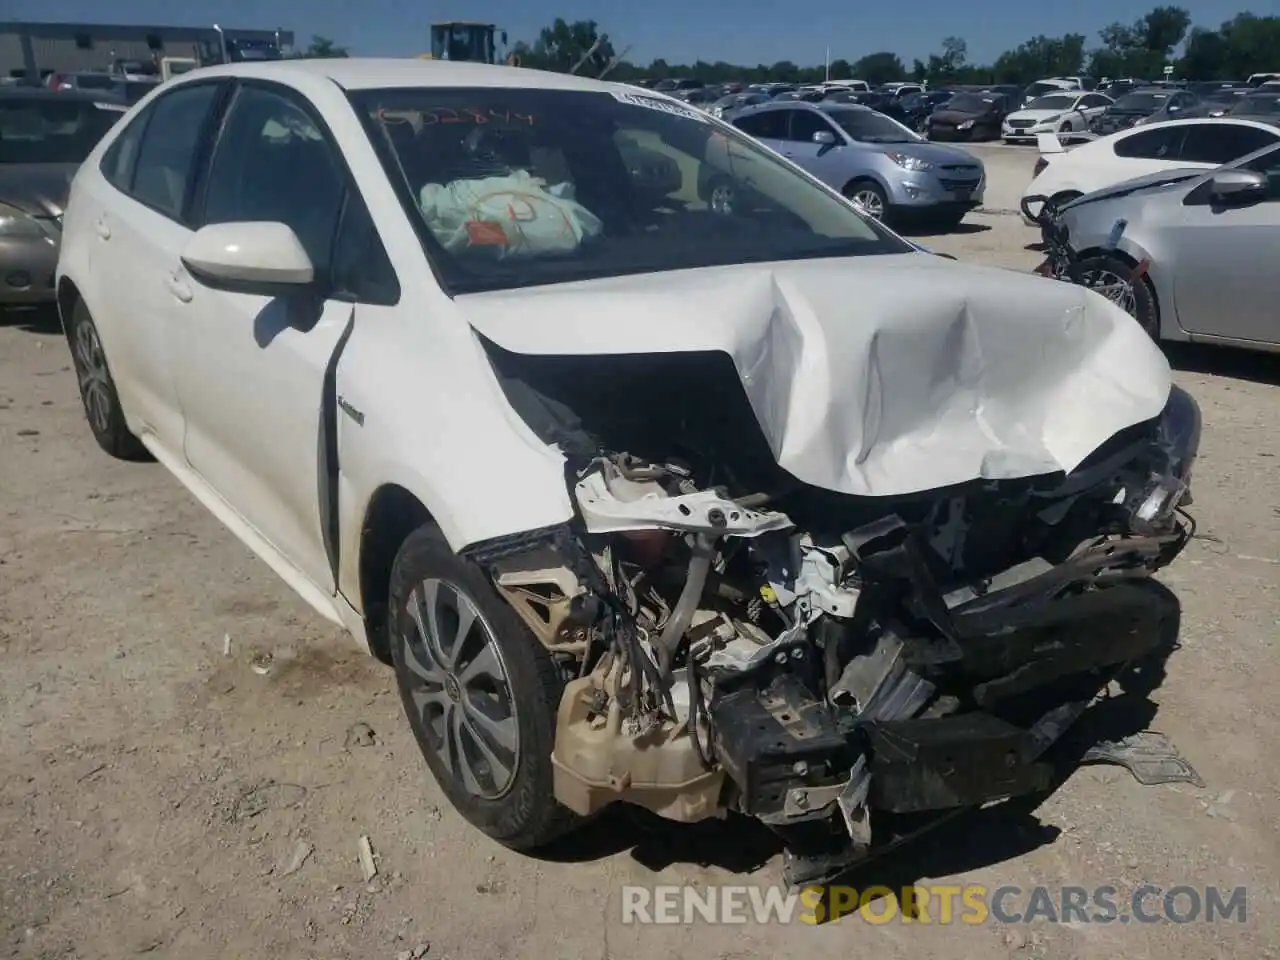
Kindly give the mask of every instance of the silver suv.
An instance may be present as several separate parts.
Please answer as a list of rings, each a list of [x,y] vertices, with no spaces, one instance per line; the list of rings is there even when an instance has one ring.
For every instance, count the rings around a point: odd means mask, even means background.
[[[733,125],[778,152],[830,186],[859,203],[869,215],[892,224],[924,219],[948,227],[957,226],[967,212],[981,204],[986,181],[983,162],[962,149],[931,143],[889,117],[857,104],[786,102],[747,108],[732,118]]]

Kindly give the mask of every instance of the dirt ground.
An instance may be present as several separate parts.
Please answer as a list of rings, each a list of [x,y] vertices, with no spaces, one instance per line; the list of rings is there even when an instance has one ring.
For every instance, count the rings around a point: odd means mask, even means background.
[[[1247,919],[1218,924],[872,924],[857,916],[826,925],[640,926],[621,923],[621,886],[628,884],[774,884],[781,868],[778,852],[742,823],[674,829],[631,815],[609,816],[547,860],[518,857],[482,837],[447,806],[411,740],[388,671],[315,615],[156,465],[117,464],[98,451],[82,418],[65,343],[47,317],[12,315],[0,327],[0,950],[13,957],[486,958],[851,957],[1180,958],[1275,957],[1280,946],[1280,723],[1274,701],[1280,682],[1280,443],[1275,432],[1280,362],[1204,349],[1172,352],[1178,378],[1201,402],[1207,427],[1194,486],[1199,536],[1162,579],[1182,599],[1181,629],[1150,725],[1172,736],[1208,784],[1143,787],[1118,767],[1084,767],[1036,810],[962,819],[853,882],[1114,885],[1123,893],[1144,884],[1247,887]],[[962,232],[923,241],[962,258],[1026,269],[1036,261],[1031,232],[1011,216],[974,216]],[[356,853],[363,835],[377,854],[378,877],[365,883]]]

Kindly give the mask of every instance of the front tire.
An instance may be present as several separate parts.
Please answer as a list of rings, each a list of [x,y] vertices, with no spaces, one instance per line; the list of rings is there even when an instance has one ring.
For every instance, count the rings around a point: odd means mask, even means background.
[[[117,390],[108,365],[98,332],[87,307],[82,300],[77,300],[71,312],[70,326],[67,332],[82,403],[87,421],[100,448],[114,458],[129,461],[150,460],[150,455],[139,439],[128,429]]]
[[[438,784],[461,815],[488,836],[515,850],[532,850],[543,846],[576,824],[579,819],[555,800],[552,761],[556,713],[565,682],[555,662],[475,564],[456,556],[435,524],[426,525],[411,533],[395,557],[389,592],[392,658],[401,699],[416,740]]]
[[[847,198],[861,204],[866,213],[874,219],[888,224],[890,218],[889,205],[884,192],[875,182],[867,180],[861,180],[848,184],[843,191]]]
[[[1128,286],[1129,292],[1112,295],[1105,289],[1097,290],[1133,317],[1154,342],[1159,343],[1161,338],[1158,310],[1153,290],[1148,279],[1144,275]],[[1128,263],[1113,256],[1103,255],[1087,258],[1078,264],[1079,274],[1093,290],[1094,283],[1119,291],[1119,282],[1127,280],[1134,268]]]

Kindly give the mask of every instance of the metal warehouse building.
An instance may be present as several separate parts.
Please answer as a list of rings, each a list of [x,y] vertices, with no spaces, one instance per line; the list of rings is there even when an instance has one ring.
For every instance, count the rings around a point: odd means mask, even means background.
[[[8,21],[0,23],[0,77],[21,77],[33,66],[42,77],[51,72],[106,70],[118,59],[152,62],[166,56],[195,57],[200,42],[216,42],[216,33],[212,27],[192,27]],[[293,45],[292,31],[252,30],[223,28],[228,40],[277,41],[285,48]]]

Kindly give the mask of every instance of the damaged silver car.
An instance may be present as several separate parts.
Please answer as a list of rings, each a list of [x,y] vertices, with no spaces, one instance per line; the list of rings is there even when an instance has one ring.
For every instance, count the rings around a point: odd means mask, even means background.
[[[1150,578],[1182,550],[1201,417],[1149,337],[1117,306],[1081,287],[957,262],[916,249],[805,172],[716,119],[659,94],[559,74],[466,64],[316,60],[212,68],[173,80],[108,138],[76,175],[57,289],[90,424],[100,445],[117,456],[152,454],[319,611],[393,662],[404,707],[428,765],[458,811],[488,835],[516,849],[536,849],[615,802],[686,823],[736,812],[766,823],[786,841],[791,882],[820,880],[884,847],[893,815],[936,814],[1042,789],[1048,751],[1116,672],[1151,652],[1169,610]],[[159,172],[144,166],[155,130],[167,138]]]

